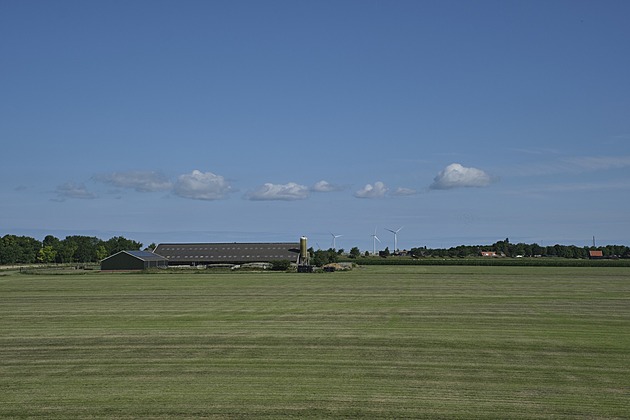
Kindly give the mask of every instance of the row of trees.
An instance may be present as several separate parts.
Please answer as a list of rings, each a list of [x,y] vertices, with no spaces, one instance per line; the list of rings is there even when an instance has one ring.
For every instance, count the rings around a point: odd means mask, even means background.
[[[139,250],[143,244],[120,236],[114,237],[104,241],[96,237],[82,236],[68,236],[63,240],[50,235],[46,236],[42,242],[26,236],[6,235],[0,238],[0,265],[47,263],[90,263],[99,261],[122,250]]]
[[[630,247],[621,245],[608,245],[600,247],[578,247],[574,245],[564,245],[542,246],[535,243],[531,244],[521,243],[512,244],[507,237],[504,241],[498,241],[491,245],[461,245],[449,248],[439,248],[415,247],[404,253],[413,257],[457,257],[462,258],[480,256],[482,251],[488,251],[495,252],[498,256],[513,257],[553,257],[583,259],[589,258],[589,251],[600,250],[605,258],[630,258]],[[363,255],[370,256],[369,250],[362,254],[358,247],[353,247],[347,255],[351,258],[357,258]],[[386,257],[399,254],[390,252],[389,248],[378,252],[379,257]],[[337,254],[345,254],[344,249],[337,250]],[[320,251],[326,253],[332,253],[332,248],[327,251]]]
[[[533,244],[517,243],[517,244],[510,243],[508,237],[503,241],[499,241],[489,246],[474,246],[462,245],[445,249],[429,249],[425,247],[413,248],[409,251],[413,256],[420,257],[468,257],[480,255],[482,251],[491,251],[501,256],[512,257],[522,256],[523,257],[552,257],[584,259],[589,257],[589,251],[594,250],[601,250],[604,257],[630,258],[630,247],[619,245],[609,245],[601,247],[578,247],[574,245],[565,245],[541,246],[535,243]]]

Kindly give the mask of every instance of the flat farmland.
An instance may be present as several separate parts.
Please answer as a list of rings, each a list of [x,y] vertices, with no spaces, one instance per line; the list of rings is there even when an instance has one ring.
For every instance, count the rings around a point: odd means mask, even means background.
[[[370,266],[347,272],[312,274],[275,273],[129,274],[92,273],[83,275],[14,274],[0,275],[0,417],[15,418],[268,418],[630,418],[630,268],[461,267],[427,266]]]

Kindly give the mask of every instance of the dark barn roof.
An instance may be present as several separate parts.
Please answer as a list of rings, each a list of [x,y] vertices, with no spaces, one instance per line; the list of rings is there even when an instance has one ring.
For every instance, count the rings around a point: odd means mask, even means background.
[[[151,252],[131,250],[132,251],[121,251],[106,258],[101,261],[101,270],[140,270],[152,267],[164,267],[167,265],[167,261],[164,257]]]
[[[194,243],[180,244],[175,243],[158,245],[154,252],[166,258],[170,265],[196,265],[226,263],[268,262],[282,260],[296,261],[299,253],[299,243]]]

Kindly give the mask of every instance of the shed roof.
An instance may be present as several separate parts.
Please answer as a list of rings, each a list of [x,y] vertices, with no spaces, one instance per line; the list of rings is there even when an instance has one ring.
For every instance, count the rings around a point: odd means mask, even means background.
[[[589,256],[592,257],[603,257],[603,251],[599,250],[590,250],[589,252]]]
[[[299,243],[178,243],[161,244],[155,249],[155,253],[166,257],[170,263],[182,264],[197,263],[231,263],[254,262],[264,262],[280,260],[292,260],[296,259],[299,252]]]
[[[143,261],[162,261],[167,259],[162,256],[148,251],[131,250],[129,251],[121,251],[106,258],[104,260],[110,259],[111,258],[122,253],[125,253]]]

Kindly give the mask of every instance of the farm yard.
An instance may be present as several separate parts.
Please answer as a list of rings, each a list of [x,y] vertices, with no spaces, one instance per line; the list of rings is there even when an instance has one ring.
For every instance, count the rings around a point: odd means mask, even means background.
[[[348,272],[305,274],[269,272],[135,273],[38,274],[0,273],[0,417],[17,418],[266,418],[630,418],[630,267],[541,267],[367,266]]]

